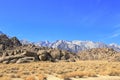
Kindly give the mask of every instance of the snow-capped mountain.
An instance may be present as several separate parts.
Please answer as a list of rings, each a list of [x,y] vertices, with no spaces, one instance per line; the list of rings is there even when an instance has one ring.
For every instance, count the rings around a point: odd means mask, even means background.
[[[81,41],[77,40],[71,41],[62,40],[58,40],[54,42],[45,41],[41,41],[36,43],[33,43],[38,46],[43,46],[47,47],[58,48],[63,50],[67,50],[72,52],[76,52],[88,49],[97,48],[112,48],[116,50],[116,51],[120,51],[120,46],[116,44],[107,44],[100,42],[86,41]]]
[[[60,48],[60,49],[65,49],[66,50],[66,49],[73,52],[77,52],[82,50],[86,50],[86,49],[92,49],[92,48],[102,48],[102,47],[107,47],[107,45],[99,42],[92,42],[92,41],[64,41],[64,42],[62,42],[62,44],[60,42],[54,43],[54,45],[52,47],[57,44],[58,44],[56,47],[53,48]],[[66,48],[65,46],[67,46]],[[59,44],[58,43],[59,43]],[[65,47],[65,48],[64,48]]]
[[[36,42],[32,42],[25,40],[23,40],[19,41],[23,44],[34,44],[34,45],[42,47],[42,46],[45,47],[57,48],[63,50],[67,50],[73,52],[78,52],[84,50],[95,48],[113,48],[115,50],[120,52],[120,45],[114,43],[110,44],[106,44],[101,42],[85,41],[75,40],[71,41],[63,40],[58,40],[54,42],[44,41]],[[4,34],[1,30],[0,33],[0,35],[3,35]]]
[[[114,49],[115,50],[120,52],[120,45],[119,45],[115,43],[111,43],[110,45],[109,43],[109,47]]]
[[[32,42],[25,40],[21,40],[19,41],[23,44],[34,44]]]
[[[43,47],[42,46],[46,47],[50,47],[51,43],[48,41],[39,41],[41,42],[33,43],[37,46]]]

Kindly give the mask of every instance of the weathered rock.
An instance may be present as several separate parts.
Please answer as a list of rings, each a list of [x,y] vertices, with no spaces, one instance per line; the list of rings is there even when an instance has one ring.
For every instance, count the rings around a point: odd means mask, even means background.
[[[34,62],[35,60],[35,58],[33,57],[26,57],[18,59],[19,60],[15,62],[17,63],[23,63]]]
[[[106,60],[110,61],[118,59],[114,56],[120,55],[118,52],[112,49],[108,48],[94,48],[96,49],[92,49],[79,52],[78,55],[80,60]],[[120,58],[120,56],[117,57]]]
[[[69,62],[73,62],[77,61],[73,58],[68,59]]]
[[[9,57],[10,56],[14,55],[14,51],[9,51],[11,52],[8,52]]]
[[[5,48],[6,47],[2,44],[0,44],[0,50],[4,50]]]
[[[52,60],[52,58],[50,54],[45,50],[39,50],[37,54],[38,55],[40,60],[43,61]]]
[[[62,55],[61,60],[66,60],[65,56],[63,56]]]
[[[38,57],[37,53],[32,52],[28,51],[25,51],[24,54],[25,56],[30,57],[34,57],[36,62],[37,61],[39,60],[39,55]]]
[[[11,38],[7,37],[5,34],[1,34],[0,37],[0,63],[17,63],[15,62],[20,63],[26,62],[41,61],[54,61],[52,62],[62,60],[67,60],[71,58],[72,58],[73,55],[70,53],[69,52],[56,49],[46,47],[42,47],[36,46],[32,44],[24,45],[21,44],[19,40],[15,37]]]
[[[8,60],[6,61],[1,62],[4,64],[8,64],[10,62]]]
[[[55,49],[57,50],[52,50],[51,49],[50,54],[53,59],[56,59],[61,60],[62,55],[63,56],[61,52],[61,50],[59,50]]]
[[[2,57],[3,53],[4,52],[0,52],[0,57]]]
[[[7,61],[9,61],[15,59],[23,58],[25,56],[24,53],[20,55],[10,56],[4,56],[0,58],[0,62]]]
[[[14,46],[22,46],[22,45],[19,40],[15,37],[13,37],[10,39]]]
[[[0,35],[0,41],[1,49],[6,50],[4,49],[16,47],[18,46],[22,46],[22,45],[19,40],[15,37],[11,38],[12,39],[8,38],[5,34],[1,34],[3,35]]]
[[[10,60],[9,63],[16,63],[18,59],[12,59],[14,60]]]

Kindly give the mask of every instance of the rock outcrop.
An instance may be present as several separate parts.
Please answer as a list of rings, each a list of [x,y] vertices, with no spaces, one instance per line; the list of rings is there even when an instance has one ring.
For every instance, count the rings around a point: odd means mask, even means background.
[[[6,35],[2,34],[4,35],[0,35],[0,63],[24,63],[28,62],[41,61],[51,61],[53,62],[62,60],[66,61],[70,61],[70,58],[73,58],[75,54],[71,53],[70,52],[57,49],[54,49],[46,47],[39,47],[32,44],[24,45],[21,44],[19,40],[15,37],[11,38],[8,38]]]
[[[18,46],[22,46],[22,45],[19,40],[15,37],[11,38],[8,38],[7,35],[3,34],[4,35],[0,35],[0,50],[3,50],[16,47]]]
[[[54,62],[62,60],[66,61],[70,61],[70,58],[73,58],[74,60],[74,55],[72,53],[59,50],[58,49],[42,48],[39,47],[39,48],[35,46],[33,48],[33,45],[31,45],[32,49],[30,50],[29,51],[30,47],[28,44],[27,46],[23,46],[17,47],[13,49],[9,50],[4,50],[0,57],[0,63],[23,63],[27,62],[42,61],[50,61]],[[61,58],[65,57],[64,58],[64,59]]]
[[[78,55],[80,60],[102,60],[115,61],[120,61],[120,53],[111,48],[96,48],[92,49],[79,52]]]

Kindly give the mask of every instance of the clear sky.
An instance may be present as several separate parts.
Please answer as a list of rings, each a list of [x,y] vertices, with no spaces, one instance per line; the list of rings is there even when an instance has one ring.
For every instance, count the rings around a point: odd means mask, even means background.
[[[11,36],[16,36],[20,39],[25,39],[31,41],[41,41],[46,40],[53,41],[61,39],[64,40],[84,40],[101,41],[107,43],[116,43],[120,44],[120,0],[0,0],[0,31],[1,31]]]

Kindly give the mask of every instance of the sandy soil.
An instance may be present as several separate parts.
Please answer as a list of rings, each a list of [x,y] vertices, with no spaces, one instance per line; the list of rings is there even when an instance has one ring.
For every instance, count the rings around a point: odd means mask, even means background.
[[[94,77],[84,78],[74,79],[74,78],[71,80],[120,80],[120,77],[116,76],[101,76],[99,77]]]
[[[98,77],[94,77],[82,78],[70,78],[70,80],[120,80],[120,76],[100,76]],[[64,80],[51,75],[48,75],[47,78],[47,80]],[[11,79],[14,80],[22,80],[24,79],[16,78]]]

